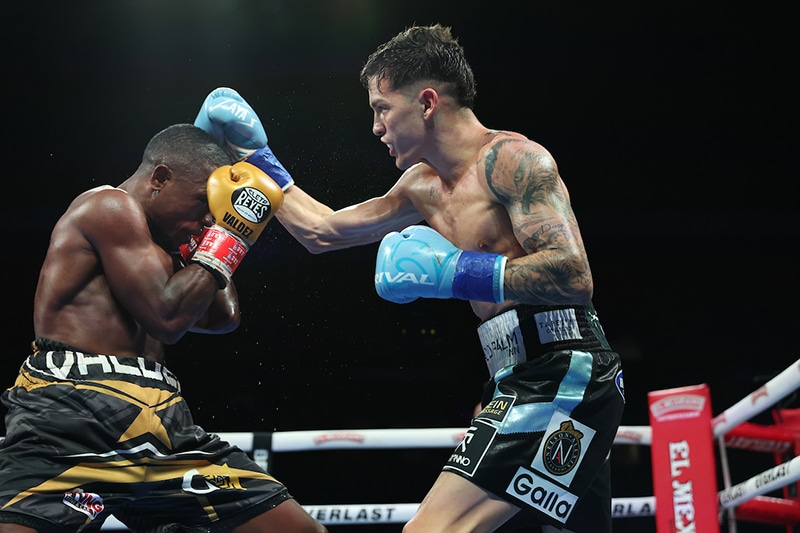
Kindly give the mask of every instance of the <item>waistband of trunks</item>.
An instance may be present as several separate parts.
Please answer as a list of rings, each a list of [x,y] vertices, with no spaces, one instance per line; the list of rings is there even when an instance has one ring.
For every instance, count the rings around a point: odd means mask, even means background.
[[[605,336],[592,303],[581,306],[534,306],[524,305],[511,308],[484,322],[477,328],[488,367],[491,377],[502,368],[534,359],[548,352],[571,350],[591,352],[612,351]]]
[[[130,382],[138,385],[162,389],[180,393],[181,387],[177,378],[162,364],[140,357],[129,357],[90,353],[51,339],[37,338],[32,344],[34,353],[27,358],[23,364],[23,368],[41,379],[54,382],[63,381],[78,382],[112,380]]]

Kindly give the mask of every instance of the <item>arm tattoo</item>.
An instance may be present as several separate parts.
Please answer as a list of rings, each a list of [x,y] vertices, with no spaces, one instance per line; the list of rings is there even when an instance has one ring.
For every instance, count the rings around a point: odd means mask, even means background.
[[[514,262],[508,262],[506,269],[506,276],[505,291],[507,298],[533,304],[558,304],[583,303],[586,297],[587,287],[591,287],[591,274],[587,266],[585,270],[576,270],[575,261],[565,261],[548,251],[535,254],[538,261]]]
[[[527,260],[509,262],[506,275],[506,293],[511,298],[528,303],[550,304],[581,303],[591,291],[592,280],[585,251],[579,237],[578,225],[553,160],[546,152],[532,150],[527,142],[519,139],[506,139],[498,142],[488,151],[484,168],[488,185],[502,203],[507,207],[517,239],[528,254]],[[504,149],[503,155],[499,158],[499,152]]]

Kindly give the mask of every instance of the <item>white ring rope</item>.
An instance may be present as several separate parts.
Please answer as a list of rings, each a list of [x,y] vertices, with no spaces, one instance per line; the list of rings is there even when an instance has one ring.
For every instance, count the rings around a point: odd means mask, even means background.
[[[717,493],[720,506],[725,509],[735,507],[753,498],[781,488],[800,479],[800,457],[795,457],[789,461],[767,470],[740,483]]]
[[[762,412],[795,391],[800,387],[800,360],[797,361],[768,382],[717,416],[712,419],[712,429],[714,437],[718,437],[727,433],[734,427]]]
[[[393,504],[349,504],[303,505],[304,509],[315,518],[325,525],[397,524],[402,524],[408,522],[419,507],[419,503],[395,503]],[[615,498],[612,508],[612,517],[616,518],[625,517],[641,517],[652,516],[655,505],[655,497]],[[103,524],[102,530],[126,530],[126,526],[112,516]]]
[[[337,430],[316,430],[273,432],[222,432],[216,434],[224,440],[255,456],[278,452],[343,449],[449,448],[459,444],[466,428],[444,428],[351,429]],[[734,428],[770,407],[800,387],[800,359],[764,385],[712,419],[712,430],[715,438],[723,436]],[[383,504],[303,505],[306,510],[326,525],[374,523],[406,523],[419,507],[418,503]],[[747,501],[800,480],[800,456],[776,466],[733,486],[717,492],[720,509],[734,508]],[[652,495],[638,498],[612,498],[612,518],[655,516],[655,499]],[[649,426],[620,426],[614,444],[652,445],[652,431]],[[758,439],[755,446],[750,445],[732,446],[764,452],[770,449],[764,438]],[[125,526],[112,517],[102,526],[104,530],[124,530]],[[262,449],[261,442],[268,442],[269,450]],[[746,438],[734,442],[748,442]]]
[[[307,451],[321,449],[367,449],[440,448],[458,445],[467,428],[442,428],[353,429],[327,430],[310,430],[275,432],[271,434],[273,452]],[[727,433],[734,427],[762,412],[790,394],[800,387],[800,359],[774,378],[714,418],[712,424],[714,438]],[[619,426],[614,444],[651,445],[652,433],[650,426]],[[259,435],[265,436],[269,433],[232,432],[217,434],[223,439],[238,446],[245,452],[253,451],[255,438]]]
[[[365,504],[303,505],[304,509],[310,514],[325,525],[392,524],[401,524],[409,521],[419,507],[419,503],[396,503],[394,504]],[[655,497],[615,498],[612,507],[612,518],[653,516],[655,505]],[[126,530],[125,526],[112,516],[107,520],[102,529],[107,530]]]
[[[297,431],[277,432],[271,434],[272,452],[281,452],[331,449],[442,448],[453,446],[460,442],[466,428],[425,428]],[[764,385],[712,419],[713,437],[723,436],[734,428],[777,403],[800,387],[800,359]],[[412,517],[419,504],[396,504],[380,505],[367,504],[363,505],[325,505],[303,506],[324,524],[358,523],[363,520],[374,524],[385,520],[391,523],[404,523]],[[781,488],[800,479],[800,457],[767,470],[743,482],[718,492],[718,500],[721,508],[730,509],[756,497]],[[652,495],[638,498],[612,498],[612,518],[655,516],[655,499]],[[652,445],[651,426],[619,426],[614,444]],[[220,437],[238,445],[245,451],[252,452],[256,433],[219,433]],[[759,451],[770,451],[770,443],[765,439],[747,439],[737,438],[732,446]]]

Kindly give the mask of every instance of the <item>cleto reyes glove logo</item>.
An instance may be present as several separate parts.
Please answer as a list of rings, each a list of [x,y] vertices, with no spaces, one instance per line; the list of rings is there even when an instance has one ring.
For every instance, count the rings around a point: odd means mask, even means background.
[[[224,216],[222,222],[245,237],[250,236],[254,230],[247,223],[259,224],[265,221],[269,216],[271,212],[271,204],[268,197],[264,193],[257,189],[249,187],[244,187],[234,191],[231,197],[232,206],[236,213],[241,219],[235,215],[227,211]]]
[[[249,187],[242,187],[234,191],[231,198],[234,210],[241,216],[249,222],[258,224],[266,220],[271,211],[271,204],[268,197],[261,191],[255,188]]]

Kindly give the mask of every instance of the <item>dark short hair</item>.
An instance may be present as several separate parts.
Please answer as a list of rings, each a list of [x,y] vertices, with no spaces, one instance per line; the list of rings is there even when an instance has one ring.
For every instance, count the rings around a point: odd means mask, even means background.
[[[367,89],[371,79],[386,80],[390,88],[396,90],[410,83],[423,80],[435,80],[443,83],[446,93],[455,98],[459,105],[473,109],[476,92],[476,84],[472,70],[465,57],[463,48],[452,35],[450,28],[437,24],[429,26],[411,26],[377,48],[368,58],[360,73],[360,82]]]
[[[174,168],[189,171],[190,169],[208,165],[216,167],[232,164],[231,156],[222,148],[218,145],[212,136],[202,129],[191,124],[174,124],[162,130],[153,136],[145,148],[143,155],[142,164],[153,167],[159,164],[165,164]]]

